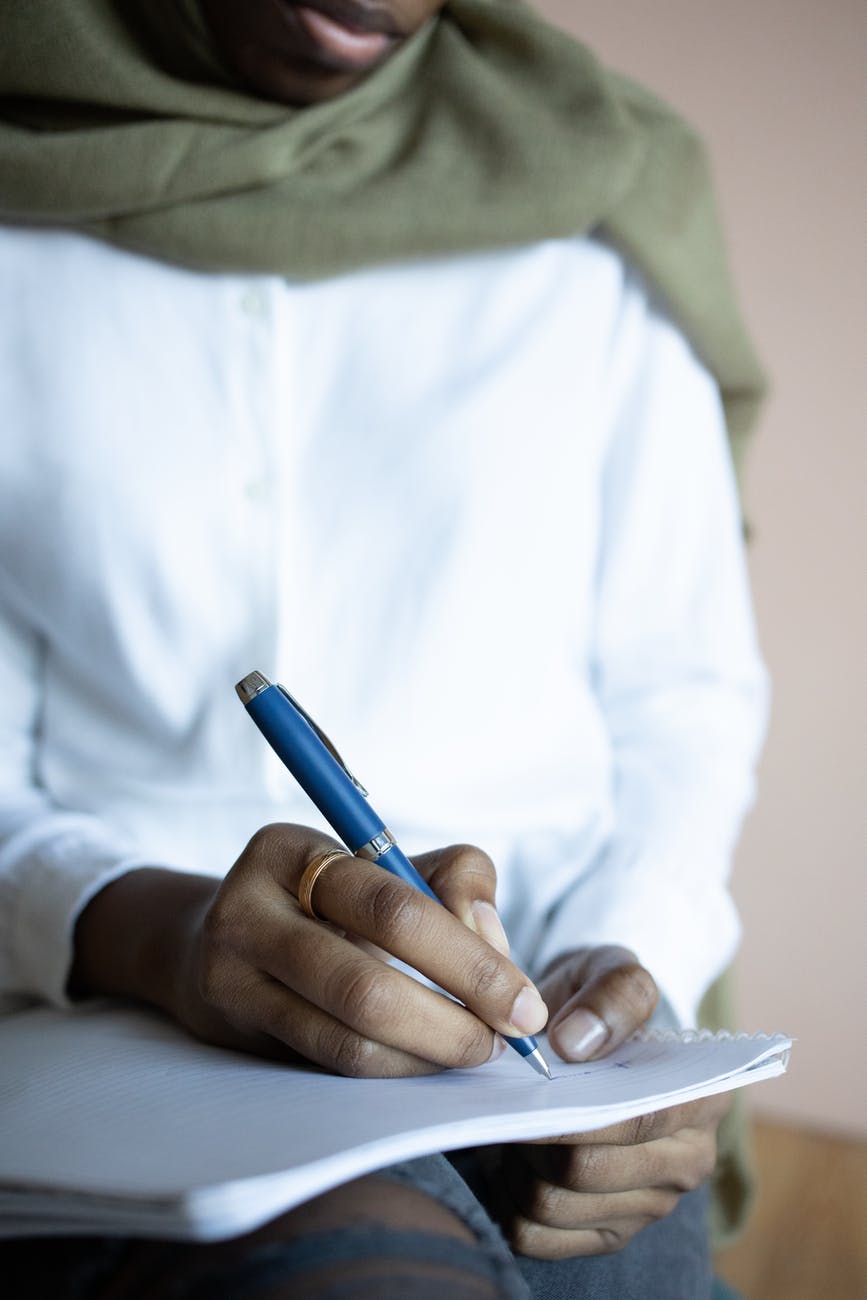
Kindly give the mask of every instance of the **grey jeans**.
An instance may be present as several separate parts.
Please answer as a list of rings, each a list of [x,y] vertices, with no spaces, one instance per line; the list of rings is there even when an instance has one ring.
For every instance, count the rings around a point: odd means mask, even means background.
[[[622,1251],[611,1255],[548,1261],[513,1255],[484,1207],[485,1191],[481,1172],[472,1152],[449,1158],[437,1156],[391,1168],[388,1176],[404,1178],[437,1198],[465,1220],[492,1259],[507,1258],[504,1275],[516,1281],[502,1295],[522,1300],[709,1300],[713,1286],[708,1225],[708,1189],[704,1187],[683,1197],[672,1215],[643,1229]]]
[[[476,1182],[473,1153],[462,1153],[452,1161],[439,1154],[389,1168],[383,1176],[412,1186],[439,1200],[467,1224],[477,1238],[477,1246],[430,1233],[394,1230],[373,1224],[313,1234],[294,1241],[259,1244],[212,1265],[207,1248],[177,1243],[143,1243],[118,1239],[35,1239],[0,1242],[0,1271],[9,1300],[137,1300],[146,1296],[167,1300],[269,1300],[273,1296],[309,1296],[308,1279],[324,1270],[334,1275],[333,1284],[315,1290],[317,1300],[460,1300],[676,1300],[710,1300],[712,1285],[706,1217],[707,1189],[687,1194],[669,1217],[646,1228],[616,1255],[546,1262],[513,1255],[471,1184]],[[202,1253],[202,1265],[189,1270],[189,1251]]]

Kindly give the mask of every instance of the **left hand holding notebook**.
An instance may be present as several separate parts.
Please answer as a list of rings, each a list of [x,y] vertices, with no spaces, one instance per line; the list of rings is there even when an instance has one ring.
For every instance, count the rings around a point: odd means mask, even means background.
[[[498,1196],[497,1212],[507,1239],[522,1255],[552,1259],[612,1252],[623,1248],[644,1226],[671,1213],[684,1193],[697,1187],[712,1173],[716,1160],[716,1131],[731,1099],[721,1093],[587,1133],[576,1133],[493,1149],[487,1157],[489,1179]],[[607,1055],[647,1022],[659,999],[654,981],[628,949],[607,945],[572,951],[554,962],[539,985],[551,1013],[548,1035],[550,1045],[566,1060],[591,1060]]]
[[[731,1101],[724,1093],[685,1103],[592,1132],[494,1148],[490,1160],[496,1171],[491,1183],[498,1193],[497,1213],[506,1237],[518,1252],[537,1258],[553,1259],[615,1252],[625,1247],[644,1227],[671,1214],[683,1194],[700,1186],[712,1174],[716,1161],[716,1131]]]
[[[267,1055],[312,1062],[337,1073],[363,1077],[395,1077],[430,1073],[443,1068],[482,1065],[503,1047],[494,1032],[516,1036],[540,1031],[548,1011],[529,979],[508,958],[494,907],[495,871],[485,853],[462,846],[420,855],[414,862],[445,907],[363,859],[341,854],[316,880],[314,920],[297,900],[302,876],[313,859],[341,847],[322,833],[303,826],[275,825],[257,832],[223,882],[157,870],[136,871],[107,886],[85,909],[77,927],[73,992],[130,996],[156,1004],[205,1041]],[[465,1005],[459,1005],[381,961],[382,954],[401,958]]]

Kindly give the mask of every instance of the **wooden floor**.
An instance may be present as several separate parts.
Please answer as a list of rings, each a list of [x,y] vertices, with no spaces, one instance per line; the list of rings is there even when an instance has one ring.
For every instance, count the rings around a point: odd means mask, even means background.
[[[867,1300],[867,1144],[764,1123],[755,1123],[754,1139],[759,1191],[754,1214],[741,1240],[717,1257],[715,1270],[748,1300]]]

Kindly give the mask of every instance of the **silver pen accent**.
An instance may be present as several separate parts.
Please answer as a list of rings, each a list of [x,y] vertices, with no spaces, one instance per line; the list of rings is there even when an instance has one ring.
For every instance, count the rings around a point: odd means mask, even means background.
[[[522,1059],[530,1064],[537,1073],[553,1082],[553,1077],[545,1060],[538,1048],[537,1048]]]
[[[344,771],[349,779],[364,797],[368,798],[368,792],[358,779],[352,773],[329,737],[293,696],[280,683],[272,683],[262,672],[254,671],[243,678],[235,687],[236,693],[245,707],[254,699],[273,684],[286,698],[312,729]]]
[[[374,862],[395,845],[396,841],[392,833],[386,828],[355,851],[355,856],[364,858]]]

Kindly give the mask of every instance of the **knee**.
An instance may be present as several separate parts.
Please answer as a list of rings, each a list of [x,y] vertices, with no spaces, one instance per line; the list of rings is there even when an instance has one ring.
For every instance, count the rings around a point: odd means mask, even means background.
[[[427,1300],[447,1294],[451,1300],[503,1300],[511,1291],[500,1282],[500,1267],[479,1244],[474,1233],[454,1212],[417,1188],[373,1175],[344,1185],[293,1210],[254,1234],[261,1261],[268,1255],[274,1268],[270,1284],[261,1293],[261,1300],[329,1300],[338,1295],[349,1300]]]
[[[260,1231],[264,1239],[293,1239],[313,1232],[332,1231],[358,1225],[377,1225],[390,1230],[427,1232],[472,1244],[476,1242],[475,1235],[462,1219],[440,1202],[417,1188],[376,1175],[370,1175],[341,1186],[296,1208]]]

